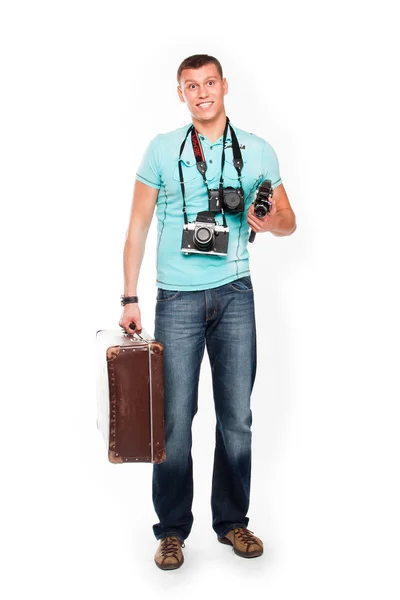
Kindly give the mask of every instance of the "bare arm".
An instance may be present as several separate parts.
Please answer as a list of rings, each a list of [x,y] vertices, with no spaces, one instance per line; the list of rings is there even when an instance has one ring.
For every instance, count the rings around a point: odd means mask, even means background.
[[[158,196],[159,190],[136,180],[134,188],[131,212],[130,221],[126,235],[123,257],[124,281],[124,296],[137,296],[137,284],[141,265],[144,254],[146,241]],[[130,333],[134,332],[131,325],[133,322],[138,333],[142,332],[141,317],[141,312],[138,303],[129,303],[124,306],[122,315],[119,324],[126,332]]]
[[[140,269],[144,254],[146,240],[154,212],[159,190],[136,180],[134,188],[130,220],[126,236],[123,258],[124,280],[124,296],[133,296],[137,295],[137,285]]]

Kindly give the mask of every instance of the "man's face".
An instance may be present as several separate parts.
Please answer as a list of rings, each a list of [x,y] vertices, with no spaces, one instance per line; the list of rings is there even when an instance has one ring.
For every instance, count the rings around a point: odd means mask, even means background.
[[[211,63],[197,69],[184,69],[181,74],[180,84],[178,87],[178,94],[181,101],[187,104],[189,111],[193,117],[201,121],[210,121],[220,114],[224,107],[224,97],[228,91],[228,85],[225,78],[221,79],[217,68],[215,64]]]

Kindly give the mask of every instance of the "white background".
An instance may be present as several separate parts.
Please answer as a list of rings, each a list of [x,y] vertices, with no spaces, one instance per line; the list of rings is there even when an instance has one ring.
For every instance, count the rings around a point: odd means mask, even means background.
[[[2,324],[2,538],[7,560],[1,586],[8,587],[6,598],[160,598],[161,594],[242,598],[262,594],[271,599],[399,599],[399,386],[398,382],[399,318],[398,272],[399,162],[398,24],[394,17],[394,2],[223,2],[80,2],[14,2],[2,5],[0,17],[1,82]],[[201,372],[199,410],[192,427],[195,487],[194,526],[186,542],[184,566],[175,572],[162,572],[152,562],[157,545],[151,526],[157,521],[151,498],[151,465],[108,464],[105,446],[96,425],[94,342],[97,329],[118,329],[123,278],[122,255],[136,169],[149,139],[190,122],[190,115],[176,94],[176,70],[182,59],[198,52],[217,56],[228,80],[227,114],[237,126],[267,139],[278,154],[282,179],[297,217],[298,230],[284,239],[261,233],[250,249],[258,328],[258,373],[253,395],[253,467],[249,528],[265,542],[263,557],[245,561],[217,541],[211,526],[210,498],[215,419],[207,354]],[[154,332],[156,223],[153,219],[138,286],[144,327]]]

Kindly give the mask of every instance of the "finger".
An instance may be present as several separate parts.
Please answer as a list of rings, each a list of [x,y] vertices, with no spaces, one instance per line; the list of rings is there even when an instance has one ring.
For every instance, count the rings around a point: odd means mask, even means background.
[[[123,328],[126,333],[133,333],[133,330],[130,331],[129,323],[126,323],[125,320],[121,320],[119,323],[120,327]]]
[[[268,221],[270,217],[270,213],[267,213],[267,214],[260,218],[260,222],[263,224]]]
[[[139,333],[139,335],[142,331],[142,326],[140,322],[136,322],[135,324],[134,322],[134,331],[135,333]]]
[[[254,229],[258,230],[260,227],[260,226],[256,219],[252,219],[250,216],[247,220],[248,224]]]
[[[257,228],[257,226],[253,223],[248,221],[248,223],[251,229],[255,231]]]

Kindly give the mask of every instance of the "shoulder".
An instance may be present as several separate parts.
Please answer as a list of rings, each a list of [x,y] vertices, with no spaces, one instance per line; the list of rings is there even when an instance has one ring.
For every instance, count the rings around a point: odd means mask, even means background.
[[[161,172],[166,162],[172,157],[177,156],[179,152],[179,148],[190,125],[187,125],[165,133],[159,133],[154,136],[148,141],[146,150],[143,156],[141,168],[143,169],[145,164],[152,164],[155,169],[159,172]]]
[[[276,154],[271,144],[265,139],[251,132],[246,131],[241,129],[237,127],[232,123],[232,127],[233,127],[238,138],[241,144],[246,144],[249,149],[256,152],[265,152],[271,154]]]
[[[188,124],[168,132],[158,134],[153,138],[156,142],[164,147],[169,147],[174,146],[174,147],[178,144],[182,142],[188,130],[192,123],[188,123]]]
[[[181,145],[186,134],[191,124],[184,125],[185,126],[166,132],[156,134],[148,143],[148,153],[156,157],[160,165],[164,162],[168,156],[174,156],[178,154],[180,145]]]

